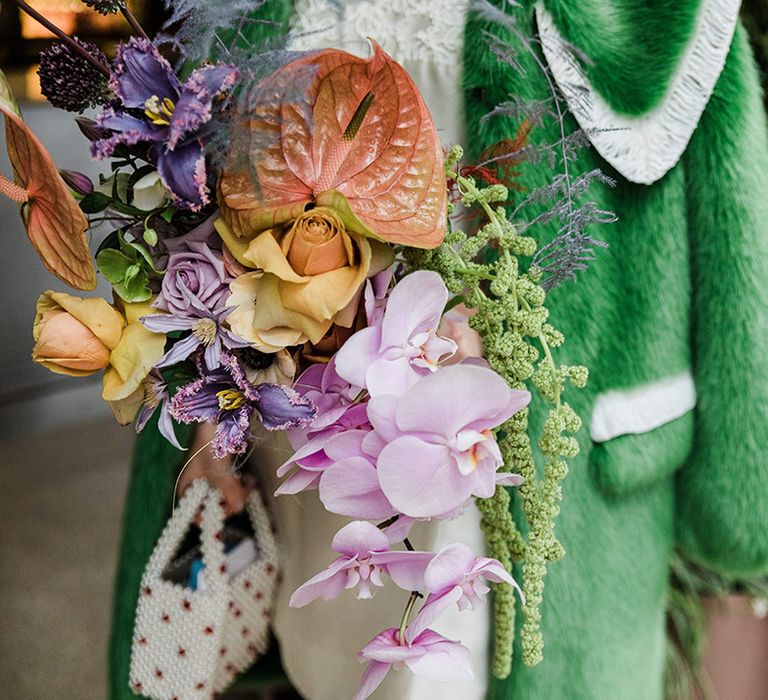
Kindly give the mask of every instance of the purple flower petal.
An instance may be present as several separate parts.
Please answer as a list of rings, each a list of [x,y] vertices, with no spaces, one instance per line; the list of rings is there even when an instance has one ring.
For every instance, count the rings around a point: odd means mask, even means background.
[[[275,384],[262,384],[257,387],[258,397],[255,403],[263,424],[269,430],[285,430],[308,424],[316,415],[315,409],[310,400],[303,397],[291,388]]]
[[[228,89],[233,85],[238,75],[238,70],[225,64],[215,66],[207,66],[194,70],[182,87],[180,96],[175,106],[169,129],[168,148],[173,150],[185,135],[195,132],[211,119],[212,102],[215,96]]]
[[[148,40],[141,38],[131,38],[126,44],[119,44],[110,85],[126,107],[131,108],[144,109],[146,100],[156,95],[161,101],[166,97],[176,103],[179,93],[179,82],[167,60],[162,57],[156,47]]]
[[[461,542],[444,547],[434,558],[425,572],[425,586],[430,593],[440,593],[464,582],[467,573],[471,571],[476,559],[475,555],[471,548]]]
[[[97,118],[96,124],[101,127],[109,129],[113,132],[107,137],[93,141],[91,145],[91,155],[96,159],[104,159],[110,156],[118,145],[133,145],[144,142],[161,142],[165,136],[165,129],[157,126],[148,121],[137,118],[127,114],[115,112],[114,108],[106,107]]]
[[[190,335],[174,343],[170,350],[155,365],[156,368],[162,368],[171,366],[186,359],[200,346],[201,342],[194,334]]]
[[[205,161],[202,143],[197,139],[192,139],[187,142],[180,144],[172,151],[166,150],[161,153],[158,159],[158,169],[162,182],[174,198],[175,203],[180,206],[186,206],[196,212],[209,202]]]

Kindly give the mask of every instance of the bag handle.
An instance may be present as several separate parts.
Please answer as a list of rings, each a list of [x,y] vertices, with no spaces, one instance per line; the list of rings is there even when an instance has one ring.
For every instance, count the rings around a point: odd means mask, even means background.
[[[255,487],[249,496],[246,507],[257,538],[257,546],[259,551],[261,563],[272,566],[276,568],[278,563],[277,548],[273,532],[272,526],[264,500],[259,489]]]
[[[224,518],[222,495],[218,489],[207,484],[208,488],[201,519],[201,543],[202,557],[205,568],[206,583],[209,590],[218,591],[226,589],[229,583],[229,575],[227,568],[222,533]]]
[[[143,578],[159,579],[188,530],[196,514],[209,492],[209,487],[205,479],[197,479],[190,487],[176,506],[158,541],[150,558]]]

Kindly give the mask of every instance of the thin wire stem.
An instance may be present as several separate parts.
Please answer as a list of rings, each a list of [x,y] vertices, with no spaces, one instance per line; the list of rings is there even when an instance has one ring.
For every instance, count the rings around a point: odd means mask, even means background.
[[[100,61],[92,56],[68,35],[32,7],[24,0],[11,0],[18,8],[34,19],[68,45],[71,49],[79,54],[108,79],[112,76],[109,69]]]

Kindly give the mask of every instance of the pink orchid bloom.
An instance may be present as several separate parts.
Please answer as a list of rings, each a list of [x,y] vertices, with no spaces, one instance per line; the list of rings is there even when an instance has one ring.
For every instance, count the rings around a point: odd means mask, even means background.
[[[425,571],[425,587],[429,594],[428,598],[411,625],[416,633],[432,624],[442,613],[456,603],[460,612],[468,608],[473,610],[481,604],[485,595],[491,590],[485,581],[508,584],[514,587],[523,600],[523,594],[517,583],[498,560],[476,556],[466,544],[456,543],[444,547],[430,562]]]
[[[336,354],[336,367],[338,374],[352,384],[365,387],[371,396],[387,394],[400,395],[421,377],[435,371],[440,363],[455,353],[456,345],[452,340],[435,335],[448,299],[448,291],[439,275],[430,271],[417,271],[403,278],[391,292],[384,312],[379,322],[374,312],[374,323],[351,336]]]
[[[319,498],[328,511],[350,517],[373,519],[385,519],[397,515],[396,511],[381,490],[373,457],[364,451],[363,446],[369,431],[361,430],[351,430],[336,434],[325,443],[324,451],[333,464],[322,471],[319,481]]]
[[[277,469],[277,476],[287,478],[276,491],[274,495],[295,494],[308,489],[317,488],[322,473],[337,460],[347,456],[342,454],[334,459],[329,458],[326,448],[330,437],[354,430],[370,430],[365,403],[353,403],[350,396],[358,394],[360,389],[352,387],[337,375],[333,360],[326,365],[316,364],[307,369],[294,384],[294,389],[313,402],[317,410],[317,416],[308,427],[288,431],[289,441],[296,452]]]
[[[371,398],[367,413],[375,432],[362,445],[369,448],[377,441],[382,448],[377,460],[377,472],[382,491],[389,501],[399,512],[412,517],[437,517],[459,508],[472,496],[487,498],[493,494],[497,484],[519,485],[523,479],[517,475],[497,472],[502,465],[500,450],[491,431],[529,403],[530,392],[512,390],[498,374],[481,366],[462,364],[442,368],[437,372],[423,377],[400,397],[382,396]]]
[[[382,574],[387,574],[398,587],[408,591],[424,588],[424,569],[434,555],[430,552],[408,551],[391,551],[389,537],[370,522],[354,521],[342,528],[333,538],[332,548],[341,554],[328,568],[310,579],[294,592],[289,602],[290,607],[302,607],[319,598],[329,600],[338,596],[343,590],[357,588],[356,597],[361,598],[372,598],[374,593],[371,586],[383,586]]]
[[[474,680],[468,649],[458,642],[449,640],[433,631],[428,629],[414,635],[410,627],[406,630],[405,639],[401,639],[399,629],[393,628],[382,631],[358,653],[358,660],[362,662],[369,661],[369,665],[363,675],[354,700],[364,700],[370,696],[382,682],[392,667],[398,670],[405,666],[416,675],[429,680],[453,682]]]

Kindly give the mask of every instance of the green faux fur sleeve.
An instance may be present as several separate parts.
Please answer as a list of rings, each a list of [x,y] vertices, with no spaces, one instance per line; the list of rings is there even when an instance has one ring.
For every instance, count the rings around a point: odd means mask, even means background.
[[[694,373],[698,397],[695,440],[692,455],[677,482],[677,533],[680,546],[691,556],[724,573],[742,576],[768,571],[768,130],[761,100],[758,77],[744,31],[739,27],[724,70],[685,156],[691,255]]]

